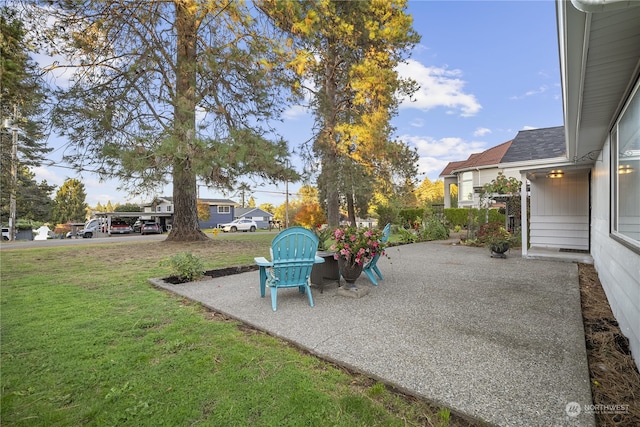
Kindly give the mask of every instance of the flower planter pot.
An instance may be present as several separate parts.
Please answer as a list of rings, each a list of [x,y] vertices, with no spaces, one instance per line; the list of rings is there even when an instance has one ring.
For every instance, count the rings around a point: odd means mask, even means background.
[[[353,262],[348,261],[343,257],[339,257],[338,260],[339,270],[341,275],[345,280],[349,284],[353,284],[358,278],[361,274],[363,270],[363,265]]]
[[[509,249],[509,242],[501,242],[490,245],[491,255],[494,258],[506,258],[505,252],[506,253]]]

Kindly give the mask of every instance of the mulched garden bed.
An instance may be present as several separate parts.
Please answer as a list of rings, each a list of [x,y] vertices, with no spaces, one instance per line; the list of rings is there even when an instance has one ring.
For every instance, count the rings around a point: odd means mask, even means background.
[[[630,352],[628,339],[623,335],[612,312],[594,266],[586,264],[578,264],[581,300],[588,363],[591,380],[592,397],[594,405],[604,405],[602,410],[595,410],[596,426],[613,426],[617,427],[640,426],[640,374]],[[624,410],[617,410],[616,405],[624,406]]]
[[[244,265],[246,266],[241,266],[224,268],[212,270],[205,271],[203,277],[198,280],[207,280],[211,278],[215,278],[259,270],[259,265]],[[163,279],[166,283],[177,284],[185,283],[191,281],[175,276],[170,276]]]

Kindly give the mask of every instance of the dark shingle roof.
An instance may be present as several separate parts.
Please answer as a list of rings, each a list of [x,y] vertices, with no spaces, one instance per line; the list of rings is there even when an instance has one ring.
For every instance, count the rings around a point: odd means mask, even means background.
[[[521,162],[521,161],[545,159],[566,156],[566,151],[564,126],[545,128],[519,131],[509,148],[502,158],[502,163]]]

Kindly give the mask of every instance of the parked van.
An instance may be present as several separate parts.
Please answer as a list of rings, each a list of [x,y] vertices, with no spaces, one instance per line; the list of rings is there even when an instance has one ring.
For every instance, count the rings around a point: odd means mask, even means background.
[[[100,219],[94,218],[96,219],[91,219],[85,223],[84,229],[83,230],[79,232],[82,236],[84,238],[92,238],[92,237],[99,232],[102,224]]]

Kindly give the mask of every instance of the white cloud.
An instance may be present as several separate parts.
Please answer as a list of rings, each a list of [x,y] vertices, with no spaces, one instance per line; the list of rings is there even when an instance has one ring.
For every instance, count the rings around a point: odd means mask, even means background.
[[[419,173],[426,174],[431,180],[438,179],[438,175],[450,161],[457,161],[466,160],[471,154],[481,152],[487,149],[486,143],[477,141],[466,141],[460,138],[454,137],[449,137],[437,139],[431,137],[404,135],[399,138],[409,145],[416,148],[419,157],[418,166]]]
[[[296,105],[289,108],[283,112],[283,118],[287,120],[295,120],[299,118],[308,114],[307,108],[303,106],[299,105]]]
[[[463,75],[461,70],[450,70],[446,68],[428,67],[414,60],[410,60],[405,63],[400,64],[397,69],[401,77],[409,77],[413,79],[419,84],[420,88],[414,95],[412,100],[404,99],[400,108],[415,108],[425,111],[439,107],[443,107],[451,109],[450,113],[458,114],[465,118],[477,114],[482,107],[473,94],[465,93],[464,88],[465,82],[459,78]]]
[[[478,128],[474,131],[473,136],[476,137],[481,137],[485,135],[490,134],[492,131],[490,129],[486,128]]]
[[[65,179],[64,177],[54,172],[52,169],[43,167],[32,167],[31,170],[35,175],[36,182],[40,182],[46,180],[49,185],[55,185],[59,187],[64,183]]]
[[[410,122],[410,126],[420,128],[424,126],[424,120],[420,118],[415,118]]]
[[[418,161],[418,170],[419,174],[427,175],[431,181],[437,180],[440,173],[445,168],[448,163],[448,161],[435,158],[431,157],[420,157]]]
[[[533,89],[526,92],[522,95],[517,96],[513,96],[509,99],[515,100],[518,100],[523,99],[527,97],[538,95],[544,93],[549,89],[547,85],[543,85],[535,89]]]

